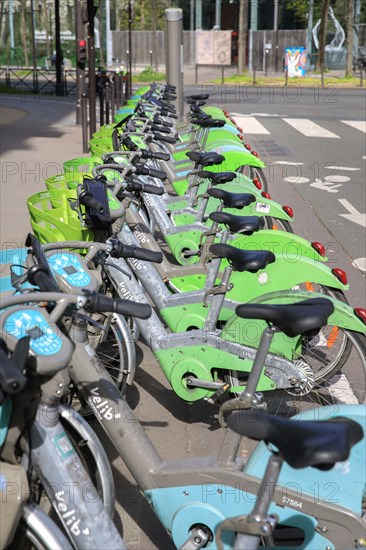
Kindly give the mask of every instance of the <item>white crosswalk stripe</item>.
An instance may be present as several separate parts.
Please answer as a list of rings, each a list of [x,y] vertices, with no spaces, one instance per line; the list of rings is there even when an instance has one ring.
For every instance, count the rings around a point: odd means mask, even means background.
[[[341,120],[341,122],[350,126],[364,133],[366,133],[366,121],[362,120],[351,121],[347,120]]]
[[[252,116],[239,115],[241,116],[237,115],[233,117],[238,126],[242,128],[245,134],[258,134],[267,135],[271,133],[254,117]]]
[[[339,139],[340,136],[321,125],[316,123],[309,119],[305,118],[293,118],[276,115],[278,121],[280,120],[291,126],[292,128],[301,134],[306,137]],[[266,120],[273,119],[273,116],[271,116],[266,113],[252,113],[248,115],[237,113],[231,113],[231,116],[237,124],[243,130],[244,134],[263,135],[269,135],[274,132],[268,130],[266,127]],[[366,133],[366,122],[363,120],[342,120],[337,122],[339,122],[347,125],[359,131]],[[256,118],[261,116],[261,122]]]
[[[302,134],[307,137],[330,138],[339,138],[339,136],[334,133],[315,123],[309,119],[288,119],[284,119],[284,121],[296,130]]]

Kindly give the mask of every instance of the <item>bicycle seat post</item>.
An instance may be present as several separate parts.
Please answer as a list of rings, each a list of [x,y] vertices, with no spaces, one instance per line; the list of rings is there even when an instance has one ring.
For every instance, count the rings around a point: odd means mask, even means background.
[[[271,537],[272,533],[277,521],[278,517],[268,515],[270,505],[273,499],[273,495],[279,476],[284,459],[277,454],[272,454],[268,461],[265,473],[261,483],[255,505],[251,513],[247,516],[240,516],[237,518],[233,518],[233,523],[236,520],[240,527],[248,533],[254,534],[245,534],[238,532],[233,548],[235,550],[256,550],[259,546],[261,537]],[[272,541],[268,542],[272,547]]]
[[[260,376],[274,335],[279,330],[274,327],[268,327],[264,329],[248,379],[245,391],[241,394],[239,398],[232,400],[238,403],[239,408],[250,408],[259,404],[255,391],[257,387]],[[220,449],[218,455],[218,462],[221,464],[229,464],[235,461],[239,448],[241,440],[241,436],[233,431],[227,429]]]

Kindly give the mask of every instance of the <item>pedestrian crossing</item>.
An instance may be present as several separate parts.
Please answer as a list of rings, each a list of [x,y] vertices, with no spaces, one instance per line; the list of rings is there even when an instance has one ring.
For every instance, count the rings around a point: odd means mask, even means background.
[[[334,132],[328,129],[322,124],[316,123],[310,119],[306,118],[300,118],[280,117],[276,116],[276,120],[281,120],[302,135],[306,137],[317,138],[339,139],[341,136]],[[272,133],[265,122],[266,119],[263,115],[260,122],[257,117],[261,115],[256,113],[257,116],[232,113],[231,116],[238,126],[242,129],[244,134],[263,135],[269,135]],[[363,120],[341,120],[338,122],[352,128],[362,133],[366,133],[366,122]],[[270,116],[267,120],[274,120]]]

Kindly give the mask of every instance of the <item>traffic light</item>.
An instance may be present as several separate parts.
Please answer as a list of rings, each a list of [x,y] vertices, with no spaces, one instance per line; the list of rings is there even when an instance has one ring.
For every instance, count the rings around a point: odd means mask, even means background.
[[[77,63],[80,68],[84,68],[86,63],[87,58],[86,47],[87,44],[85,39],[82,38],[77,40]]]

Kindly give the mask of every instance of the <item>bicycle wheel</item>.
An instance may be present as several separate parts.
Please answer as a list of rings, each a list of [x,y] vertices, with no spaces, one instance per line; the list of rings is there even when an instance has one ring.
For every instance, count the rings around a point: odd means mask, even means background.
[[[265,221],[264,229],[279,230],[294,234],[294,232],[290,223],[288,220],[284,220],[276,218],[268,217],[264,217]]]
[[[30,503],[25,506],[23,510],[23,516],[20,521],[18,528],[11,544],[7,546],[7,550],[71,550],[72,546],[54,521],[34,504]]]
[[[129,375],[133,375],[135,368],[135,359],[133,352],[128,344],[134,339],[129,337],[130,342],[126,341],[126,329],[128,332],[128,327],[121,316],[116,314],[100,314],[96,320],[88,325],[88,336],[89,340],[112,379],[123,395],[127,389]]]
[[[281,390],[266,392],[264,397],[268,408],[268,412],[285,416],[291,416],[309,408],[327,405],[366,403],[366,335],[345,330],[333,325],[325,325],[317,336],[311,339],[303,338],[301,354],[293,360],[303,380],[301,388]],[[347,302],[343,292],[310,283],[303,283],[307,290],[311,290],[335,297],[345,303]],[[224,380],[233,386],[246,383],[244,377],[237,371],[228,371]]]
[[[115,489],[110,462],[102,444],[94,431],[84,419],[81,415],[71,408],[60,405],[60,420],[66,432],[78,454],[80,459],[90,478],[102,499],[105,507],[110,516],[113,516],[115,509]]]
[[[267,179],[265,175],[265,174],[261,168],[253,167],[248,165],[244,165],[239,167],[236,171],[240,174],[242,174],[248,177],[253,180],[254,178],[258,179],[262,186],[262,190],[268,192],[268,186]]]

